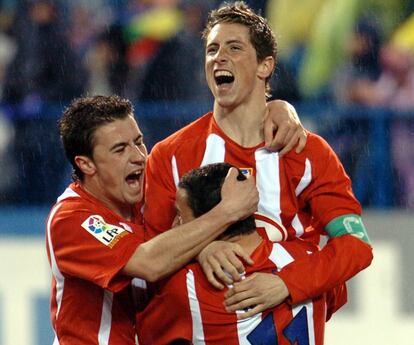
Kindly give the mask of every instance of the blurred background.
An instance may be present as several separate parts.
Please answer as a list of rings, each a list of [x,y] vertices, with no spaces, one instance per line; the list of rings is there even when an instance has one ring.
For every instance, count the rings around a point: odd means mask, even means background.
[[[51,345],[53,337],[49,319],[49,296],[50,274],[44,246],[44,224],[49,208],[70,181],[70,169],[66,162],[59,141],[56,122],[65,106],[75,96],[118,93],[134,102],[137,118],[149,149],[159,140],[211,109],[212,99],[204,79],[204,50],[200,35],[208,10],[217,7],[222,1],[198,0],[0,0],[0,345]],[[414,344],[414,273],[412,268],[414,243],[414,0],[263,0],[246,2],[266,17],[276,33],[279,53],[278,67],[272,80],[273,97],[287,100],[295,106],[306,127],[324,136],[338,154],[352,180],[355,194],[364,207],[364,219],[374,246],[375,257],[372,266],[349,283],[349,304],[327,324],[327,344]]]

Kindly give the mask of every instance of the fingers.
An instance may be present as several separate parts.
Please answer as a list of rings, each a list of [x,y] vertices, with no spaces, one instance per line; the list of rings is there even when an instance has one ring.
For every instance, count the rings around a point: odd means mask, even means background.
[[[264,131],[265,147],[270,148],[272,145],[273,139],[277,130],[277,128],[273,122],[267,117],[266,116],[264,123]]]
[[[250,256],[243,250],[239,251],[236,251],[238,256],[242,258],[246,264],[247,263],[249,265],[253,265],[254,263],[254,262]],[[240,273],[244,272],[244,266],[242,271],[239,270]]]
[[[290,104],[284,101],[279,100],[275,100],[267,103],[267,112],[264,121],[264,128],[265,146],[271,151],[278,151],[281,156],[287,153],[296,145],[295,152],[300,153],[306,145],[306,132],[301,123],[295,108]]]
[[[289,292],[285,284],[282,279],[276,275],[265,273],[256,272],[240,282],[234,284],[233,288],[226,292],[224,296],[225,298],[224,304],[226,311],[231,312],[243,310],[247,312],[238,314],[238,318],[242,319],[246,318],[258,312],[260,312],[277,305],[281,303],[289,296]]]
[[[305,130],[303,129],[302,133],[299,136],[299,141],[296,147],[295,152],[298,153],[302,152],[302,151],[305,147],[307,140],[307,134]]]
[[[214,287],[221,289],[224,287],[223,283],[229,285],[241,280],[241,275],[245,270],[243,261],[249,264],[253,264],[253,261],[250,257],[239,244],[225,241],[214,241],[205,248],[203,250],[198,256],[198,260],[203,269],[208,280]]]
[[[279,156],[282,156],[287,153],[296,145],[297,145],[298,141],[299,134],[295,131],[291,130],[289,130],[285,138],[285,146],[279,152]]]
[[[234,303],[230,305],[225,304],[225,310],[230,313],[232,312],[241,311],[247,311],[252,308],[255,308],[258,301],[256,297],[248,296],[247,295],[244,299],[236,303]]]
[[[236,179],[238,174],[238,170],[234,167],[230,167],[230,168],[226,176],[226,179],[234,180]]]
[[[290,140],[294,132],[293,128],[291,128],[286,122],[285,124],[279,127],[277,131],[273,134],[273,138],[267,148],[271,151],[280,151],[280,149],[284,148],[289,140]]]
[[[247,311],[243,313],[239,313],[237,314],[237,318],[238,320],[242,320],[250,317],[255,315],[256,314],[263,312],[267,309],[266,308],[263,304],[258,304],[260,305],[256,305],[252,308],[247,309]]]
[[[249,290],[249,283],[253,278],[254,280],[254,274],[246,278],[241,282],[237,283],[235,283],[233,287],[226,292],[224,296],[225,298],[225,304],[228,306],[237,303],[244,298],[254,295],[254,292],[251,290]]]
[[[224,286],[219,280],[218,281],[214,275],[213,270],[210,268],[204,268],[204,272],[208,281],[212,285],[216,288],[220,290],[224,288]]]
[[[230,276],[231,277],[231,281],[230,282],[226,281],[226,283],[231,284],[235,281],[239,281],[241,278],[240,274],[244,272],[244,267],[241,261],[236,257],[233,257],[226,260],[227,261],[222,260],[221,271],[226,277]]]
[[[225,270],[223,270],[223,267],[217,259],[213,258],[209,258],[209,265],[212,271],[212,276],[210,279],[213,281],[215,280],[217,281],[216,277],[222,282],[228,285],[232,284],[235,277],[237,281],[238,280],[240,279],[239,275],[237,272],[237,270],[232,267],[233,268],[232,273],[233,271],[233,275],[226,274]],[[217,283],[212,285],[214,286],[218,284]],[[231,268],[227,265],[229,270]]]
[[[253,177],[249,176],[246,180],[240,181],[237,180],[238,170],[234,168],[231,168],[228,173],[221,190],[222,199],[221,204],[227,211],[230,220],[236,219],[236,221],[248,217],[256,211],[258,206],[259,196],[257,188]]]
[[[238,172],[236,168],[232,167],[231,167],[227,173],[227,174],[222,187],[222,195],[227,189],[232,190],[230,189],[234,188],[234,184],[238,182],[237,180]]]

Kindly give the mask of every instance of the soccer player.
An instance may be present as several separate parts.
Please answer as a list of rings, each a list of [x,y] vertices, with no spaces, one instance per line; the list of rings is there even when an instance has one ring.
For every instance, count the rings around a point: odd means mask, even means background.
[[[154,146],[149,157],[146,172],[146,198],[144,214],[147,233],[150,238],[162,232],[171,225],[176,213],[174,206],[178,181],[189,170],[206,164],[226,161],[238,167],[247,174],[255,177],[260,197],[259,212],[282,223],[287,232],[276,233],[272,240],[290,240],[296,237],[319,243],[319,235],[329,235],[329,241],[321,251],[296,260],[276,274],[260,273],[236,283],[226,295],[226,303],[229,311],[255,306],[239,317],[244,318],[265,310],[286,300],[293,305],[318,296],[343,283],[369,265],[372,259],[372,250],[361,217],[361,207],[352,192],[350,180],[332,149],[319,135],[309,132],[304,150],[300,153],[290,152],[283,156],[265,149],[262,123],[266,113],[266,96],[268,92],[268,81],[274,70],[276,58],[276,42],[273,33],[264,18],[256,14],[241,1],[211,11],[203,36],[205,41],[205,68],[207,82],[215,100],[213,110]],[[223,286],[216,277],[229,284],[233,280],[219,269],[228,265],[202,255],[198,256],[210,282],[219,288]],[[236,262],[236,258],[229,258],[230,263]],[[237,262],[237,270],[242,269]]]
[[[284,303],[248,318],[242,322],[238,321],[237,314],[244,314],[244,309],[229,314],[224,307],[224,291],[216,289],[209,283],[199,264],[191,263],[160,284],[159,288],[147,307],[138,316],[138,333],[139,343],[143,345],[186,344],[225,345],[252,344],[272,344],[276,345],[297,343],[302,345],[311,344],[319,345],[323,343],[327,311],[326,307],[327,299],[324,294],[294,306]],[[298,260],[318,250],[317,246],[297,238],[287,241],[276,243],[262,237],[257,232],[254,215],[231,225],[218,239],[238,243],[254,261],[253,266],[248,266],[243,276],[249,276],[255,272],[277,272],[294,260]],[[220,202],[220,189],[231,165],[226,163],[214,163],[195,169],[184,175],[178,186],[176,201],[177,212],[182,225],[206,213]],[[332,309],[338,309],[337,305],[329,305],[329,315]],[[246,178],[240,171],[238,177],[241,181]]]
[[[237,181],[237,171],[230,172],[221,190],[222,201],[207,214],[191,222],[164,233],[144,243],[144,233],[140,215],[140,204],[143,194],[144,171],[147,153],[142,134],[134,118],[131,102],[115,96],[96,96],[74,100],[64,112],[59,124],[60,132],[66,155],[73,167],[75,180],[60,197],[51,210],[47,223],[46,236],[47,253],[53,274],[51,300],[51,319],[55,333],[55,344],[66,345],[96,344],[119,345],[135,344],[135,311],[133,306],[131,283],[133,277],[142,278],[150,282],[162,278],[180,268],[232,223],[249,215],[257,209],[258,194],[253,180]]]

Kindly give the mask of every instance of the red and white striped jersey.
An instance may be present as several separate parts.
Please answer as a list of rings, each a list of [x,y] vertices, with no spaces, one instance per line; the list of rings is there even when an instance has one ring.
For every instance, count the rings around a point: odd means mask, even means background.
[[[171,227],[176,213],[174,205],[177,185],[181,177],[190,170],[209,163],[227,162],[236,166],[255,177],[260,197],[258,212],[283,225],[287,233],[286,237],[279,231],[273,241],[277,241],[299,237],[314,243],[319,243],[319,235],[324,234],[326,225],[337,217],[352,214],[361,215],[361,207],[352,192],[351,183],[340,162],[330,146],[318,135],[309,132],[304,150],[299,155],[292,151],[282,157],[276,152],[270,152],[265,149],[263,143],[255,147],[247,148],[241,147],[224,133],[218,126],[211,111],[157,144],[153,148],[147,162],[144,218],[147,240]],[[369,246],[351,235],[344,235],[330,240],[322,251],[296,262],[279,274],[289,288],[291,303],[297,303],[319,295],[343,283],[369,264],[372,258]],[[308,271],[313,273],[313,279],[305,280]]]
[[[212,113],[208,113],[154,146],[148,160],[146,172],[146,186],[144,215],[147,234],[150,238],[170,228],[175,216],[174,203],[177,183],[181,177],[190,170],[209,163],[227,162],[236,166],[246,173],[255,176],[260,196],[258,211],[282,223],[287,230],[289,238],[296,237],[310,237],[316,228],[318,233],[322,233],[325,226],[333,219],[341,215],[361,213],[360,205],[352,193],[350,181],[336,155],[327,143],[319,136],[309,133],[305,149],[299,154],[291,152],[280,158],[277,152],[270,152],[264,148],[264,144],[249,148],[240,147],[217,126]]]
[[[140,345],[190,344],[199,345],[253,345],[257,344],[288,345],[296,344],[301,345],[319,345],[323,344],[325,322],[326,318],[326,299],[324,295],[293,306],[285,302],[263,314],[259,314],[244,320],[237,320],[237,314],[226,312],[223,305],[225,291],[215,289],[208,282],[199,264],[190,264],[162,284],[145,310],[138,315],[138,336]],[[277,271],[296,259],[302,257],[315,250],[315,246],[298,239],[290,241],[275,243],[265,239],[251,255],[255,265],[246,268],[246,276],[258,271],[269,273]]]
[[[55,334],[55,345],[87,345],[118,345],[135,344],[135,312],[132,302],[131,278],[119,273],[125,265],[139,244],[143,242],[143,230],[141,226],[123,219],[104,206],[96,199],[84,191],[78,183],[73,183],[66,189],[50,212],[47,223],[46,236],[47,252],[53,275],[51,298],[51,319]],[[139,216],[138,208],[136,214]]]

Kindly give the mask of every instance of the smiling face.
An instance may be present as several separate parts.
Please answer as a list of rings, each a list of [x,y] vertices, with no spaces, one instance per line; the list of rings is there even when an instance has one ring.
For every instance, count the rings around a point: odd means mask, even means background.
[[[93,148],[92,159],[84,156],[77,156],[77,162],[85,175],[83,183],[84,187],[97,198],[115,212],[125,217],[130,217],[131,206],[142,200],[143,194],[143,187],[144,171],[147,154],[147,150],[143,142],[143,136],[135,120],[132,116],[128,116],[122,119],[117,119],[101,126],[96,129],[93,135]]]
[[[248,27],[244,25],[235,23],[219,23],[213,27],[206,38],[206,52],[205,69],[207,82],[211,91],[215,98],[215,102],[222,107],[234,107],[248,101],[258,95],[264,99],[266,79],[271,73],[273,68],[273,58],[269,57],[260,62],[258,61],[256,52],[250,40],[250,36]]]

